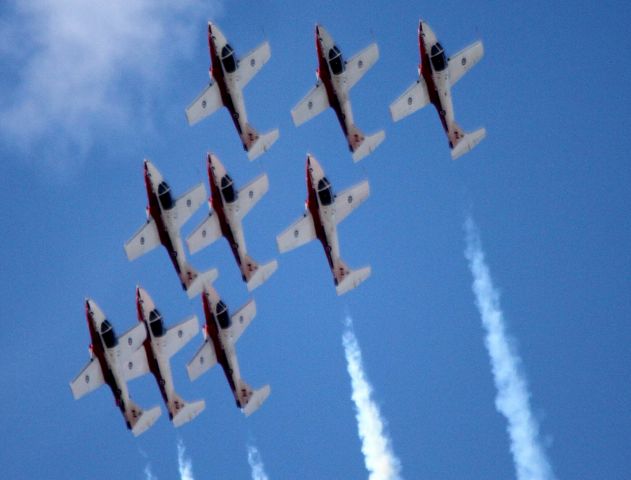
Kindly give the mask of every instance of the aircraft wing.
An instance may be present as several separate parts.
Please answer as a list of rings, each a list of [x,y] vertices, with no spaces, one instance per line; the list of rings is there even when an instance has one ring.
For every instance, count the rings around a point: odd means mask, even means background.
[[[104,384],[104,377],[98,360],[92,358],[77,376],[70,384],[73,395],[75,399],[78,399],[89,393]]]
[[[198,333],[199,329],[198,318],[194,315],[167,330],[165,337],[165,348],[166,354],[170,357],[176,353],[194,337]]]
[[[246,56],[239,60],[238,69],[238,83],[240,88],[244,88],[262,67],[264,65],[268,62],[271,56],[271,51],[269,43],[266,41],[260,45],[246,55]]]
[[[131,356],[125,364],[121,365],[122,373],[126,381],[132,380],[146,374],[150,371],[147,358],[146,353],[144,348],[138,348]]]
[[[212,343],[208,337],[190,362],[186,366],[188,374],[190,380],[195,380],[203,373],[212,367],[217,363],[217,357]]]
[[[231,325],[224,334],[229,338],[233,345],[237,342],[241,335],[249,325],[256,314],[256,305],[254,300],[251,300],[234,314],[231,317]]]
[[[202,92],[185,110],[187,119],[189,125],[193,125],[213,113],[223,105],[219,88],[215,82],[211,82]]]
[[[295,125],[298,126],[316,116],[329,107],[329,103],[326,90],[322,83],[318,82],[296,106],[291,111],[292,118]]]
[[[345,76],[346,80],[347,88],[351,89],[375,63],[379,57],[379,51],[376,43],[373,43],[347,61],[346,64]]]
[[[395,122],[413,113],[428,104],[430,100],[425,81],[421,78],[420,78],[415,82],[396,100],[389,107],[392,118]]]
[[[448,64],[451,86],[455,85],[461,77],[477,64],[484,54],[483,42],[478,41],[465,48],[449,59]]]
[[[367,199],[370,193],[369,182],[366,180],[351,187],[336,195],[334,204],[335,208],[335,222],[338,224],[347,217],[350,213]]]
[[[206,218],[186,239],[187,246],[191,254],[193,254],[217,240],[222,234],[221,227],[217,216],[214,211],[211,210]]]
[[[238,193],[237,199],[239,216],[241,218],[245,217],[251,209],[262,197],[269,190],[269,182],[266,174],[262,174],[242,188]]]
[[[206,190],[204,184],[201,182],[176,200],[174,207],[166,212],[172,222],[178,229],[188,221],[188,220],[199,207],[203,204],[207,197]]]
[[[145,254],[152,250],[160,244],[159,234],[153,218],[149,218],[149,220],[136,232],[132,238],[125,243],[124,248],[128,258],[130,261],[135,259],[140,256]]]
[[[296,248],[303,245],[316,238],[316,235],[312,215],[307,211],[303,216],[283,232],[277,236],[277,244],[280,252],[282,253]]]
[[[141,322],[119,337],[118,342],[120,353],[120,357],[121,361],[127,361],[138,348],[141,347],[147,335],[145,324]]]

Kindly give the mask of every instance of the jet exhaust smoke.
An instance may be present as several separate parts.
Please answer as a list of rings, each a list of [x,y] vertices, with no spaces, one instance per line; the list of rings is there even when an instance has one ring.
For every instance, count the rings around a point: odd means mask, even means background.
[[[247,446],[248,454],[248,462],[251,468],[252,476],[252,480],[269,480],[269,478],[265,472],[263,463],[259,452],[256,446],[250,444]]]
[[[497,395],[495,401],[496,409],[507,418],[512,453],[518,480],[551,480],[556,479],[539,439],[539,426],[531,411],[527,381],[520,367],[522,362],[511,339],[507,334],[499,301],[499,295],[493,285],[488,266],[486,264],[477,227],[470,216],[465,222],[466,242],[465,256],[473,276],[473,290],[486,334],[485,345],[489,353]]]
[[[151,469],[151,465],[149,463],[145,465],[144,471],[145,479],[148,480],[157,480],[157,478],[153,473]]]
[[[365,466],[369,473],[369,480],[401,480],[400,473],[401,467],[399,459],[394,454],[390,439],[385,430],[385,425],[378,406],[372,398],[372,388],[366,376],[363,366],[361,351],[353,330],[352,318],[348,315],[345,320],[345,330],[342,337],[348,372],[351,378],[352,398],[355,405],[359,436],[362,443],[362,452],[364,456]]]
[[[181,438],[178,438],[177,448],[178,454],[178,468],[181,480],[194,480],[192,465],[192,462],[190,458],[186,456],[186,450],[183,442]]]

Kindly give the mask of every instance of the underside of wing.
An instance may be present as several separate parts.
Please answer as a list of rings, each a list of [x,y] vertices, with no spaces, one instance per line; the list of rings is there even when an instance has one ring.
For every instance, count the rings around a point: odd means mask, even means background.
[[[195,124],[207,116],[213,113],[223,105],[219,88],[216,83],[212,82],[202,92],[186,109],[186,115],[189,125],[193,125]]]
[[[338,224],[367,199],[370,193],[369,182],[366,180],[351,187],[336,195],[335,202],[335,218],[336,224]]]
[[[234,345],[249,325],[256,314],[256,305],[254,300],[251,300],[246,304],[231,317],[231,324],[226,333],[227,336]]]
[[[198,333],[199,329],[198,318],[194,315],[174,326],[169,329],[168,330],[165,335],[166,339],[166,352],[169,357],[173,356],[176,353],[194,337]]]
[[[291,250],[303,245],[316,238],[315,230],[311,214],[308,211],[305,215],[295,222],[277,237],[277,244],[278,248],[281,253]]]
[[[237,199],[238,205],[239,217],[243,218],[262,197],[269,190],[269,181],[266,174],[262,174],[239,190]]]
[[[396,100],[390,105],[390,111],[393,121],[397,121],[413,113],[428,104],[430,100],[425,81],[421,78],[420,78],[415,82]]]
[[[95,359],[91,359],[89,362],[70,384],[73,395],[75,399],[79,399],[86,394],[96,389],[104,383],[103,373],[100,366],[99,361]]]
[[[221,228],[218,218],[214,211],[211,210],[209,214],[199,226],[187,237],[186,242],[188,248],[191,254],[193,254],[217,240],[222,235]]]
[[[190,362],[186,366],[188,374],[190,380],[196,380],[199,376],[212,367],[217,363],[217,357],[210,339],[206,339],[201,347]]]
[[[132,238],[125,243],[124,248],[127,256],[130,261],[152,250],[160,244],[160,240],[157,228],[153,219],[151,217],[134,235]]]
[[[322,83],[317,83],[308,93],[291,111],[292,118],[295,125],[298,126],[302,124],[321,113],[323,111],[329,106],[329,103],[325,88]]]
[[[145,324],[141,322],[119,337],[118,342],[120,353],[120,357],[121,361],[127,361],[137,349],[141,347],[147,335]]]
[[[239,60],[237,73],[238,75],[238,83],[241,88],[244,88],[249,82],[269,60],[271,56],[271,51],[269,43],[266,41],[260,45],[246,55],[246,56]]]
[[[379,57],[379,51],[376,43],[373,43],[363,50],[355,55],[346,62],[346,68],[345,73],[347,88],[349,89],[353,87],[375,63]]]
[[[174,225],[176,225],[178,229],[188,221],[188,220],[203,203],[207,199],[206,190],[204,184],[200,182],[199,184],[192,188],[182,196],[176,200],[174,207],[167,212]]]
[[[138,348],[125,363],[121,365],[123,375],[126,381],[132,380],[150,372],[146,353],[144,348]]]
[[[462,50],[449,59],[448,66],[451,86],[455,85],[462,76],[475,66],[484,55],[484,49],[481,41],[477,41]]]

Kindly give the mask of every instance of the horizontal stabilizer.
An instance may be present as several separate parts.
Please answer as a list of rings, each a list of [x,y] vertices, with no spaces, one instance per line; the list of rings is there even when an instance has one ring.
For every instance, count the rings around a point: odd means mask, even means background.
[[[474,132],[465,134],[451,150],[451,156],[453,160],[457,159],[464,154],[470,151],[479,143],[485,138],[486,134],[485,128],[480,128]]]
[[[186,291],[189,298],[192,299],[201,293],[205,285],[211,285],[217,279],[219,274],[217,269],[212,269],[205,272],[198,274]]]
[[[338,283],[336,287],[336,291],[337,295],[342,295],[355,288],[364,281],[370,277],[371,273],[371,267],[369,266],[358,270],[354,270],[347,272],[343,279]]]
[[[247,416],[249,416],[257,410],[258,410],[268,397],[271,391],[270,385],[265,385],[265,386],[253,392],[249,398],[247,402],[242,408],[242,412]]]
[[[279,129],[276,129],[269,132],[260,135],[256,141],[249,145],[247,145],[248,159],[251,161],[255,159],[264,153],[269,150],[279,137]]]
[[[277,270],[278,266],[278,262],[274,260],[262,265],[258,265],[258,268],[251,274],[247,280],[247,288],[250,293],[252,291],[262,284]]]
[[[385,138],[385,131],[382,130],[370,136],[366,136],[362,142],[353,152],[352,156],[354,163],[359,161],[371,153],[382,143]]]
[[[190,403],[183,402],[179,399],[180,402],[179,409],[169,407],[172,414],[172,422],[175,427],[179,427],[188,422],[192,420],[202,412],[205,408],[205,401],[201,400]]]
[[[128,425],[131,430],[133,435],[137,437],[151,427],[161,415],[161,410],[159,406],[156,406],[146,411],[142,410],[130,400],[128,400],[128,405],[126,414],[126,418],[128,422]]]

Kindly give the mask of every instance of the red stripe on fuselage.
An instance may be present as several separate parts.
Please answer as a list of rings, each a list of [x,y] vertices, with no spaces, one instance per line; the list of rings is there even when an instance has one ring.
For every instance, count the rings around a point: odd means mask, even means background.
[[[228,361],[227,355],[225,351],[219,335],[219,327],[213,311],[213,306],[208,298],[208,294],[205,290],[202,295],[203,307],[206,323],[206,332],[213,345],[217,361],[221,366],[236,400],[237,398],[236,386],[233,377],[233,372]]]
[[[217,180],[212,169],[212,162],[210,156],[208,156],[207,166],[211,193],[210,199],[212,208],[215,212],[219,221],[222,233],[228,242],[240,270],[242,269],[242,260],[239,253],[237,243],[233,232],[227,220],[224,207],[222,195],[217,184]],[[242,276],[244,281],[246,280],[242,270],[242,272]]]
[[[433,72],[429,57],[422,34],[422,24],[420,21],[418,35],[420,56],[421,58],[421,74],[426,84],[427,89],[430,101],[434,106],[440,118],[444,131],[448,134],[449,131],[446,120],[443,106],[432,74]]]

